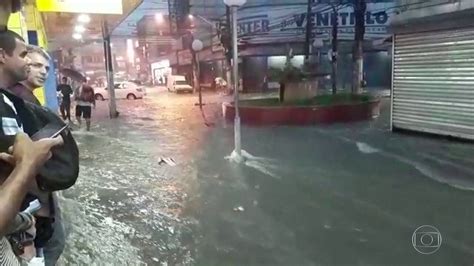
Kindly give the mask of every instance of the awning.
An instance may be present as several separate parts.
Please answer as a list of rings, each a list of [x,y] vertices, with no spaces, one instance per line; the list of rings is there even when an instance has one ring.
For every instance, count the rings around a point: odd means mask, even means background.
[[[156,0],[122,0],[123,8],[123,15],[112,15],[90,14],[91,19],[90,23],[86,24],[86,30],[84,34],[84,43],[78,42],[72,38],[78,15],[77,13],[53,12],[46,12],[42,13],[47,34],[51,49],[73,47],[90,43],[102,40],[102,22],[104,18],[108,23],[112,38],[133,38],[137,36],[137,22],[145,16],[149,15],[153,15],[159,12],[166,15],[168,12],[167,2]]]

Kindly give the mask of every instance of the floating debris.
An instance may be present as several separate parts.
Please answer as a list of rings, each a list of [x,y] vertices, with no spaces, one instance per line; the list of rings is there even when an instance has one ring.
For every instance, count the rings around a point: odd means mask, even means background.
[[[166,164],[168,164],[170,166],[176,166],[176,163],[173,158],[169,157],[164,157],[166,158],[160,157],[159,161],[159,165]]]
[[[365,154],[371,154],[380,152],[381,151],[373,147],[366,143],[361,142],[357,142],[356,144],[360,152],[364,153]]]
[[[241,212],[245,211],[244,207],[240,206],[236,207],[233,209],[235,212]]]

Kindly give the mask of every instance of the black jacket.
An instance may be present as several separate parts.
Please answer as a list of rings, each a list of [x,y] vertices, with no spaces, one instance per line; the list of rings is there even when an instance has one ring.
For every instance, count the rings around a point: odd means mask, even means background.
[[[7,127],[16,119],[18,127],[22,129],[25,133],[31,136],[47,125],[52,123],[62,127],[66,124],[54,113],[50,110],[44,107],[35,105],[34,103],[27,102],[5,90],[0,89],[0,152],[5,152],[14,142],[15,135],[12,128]],[[40,170],[36,178],[39,188],[44,191],[52,192],[53,191],[64,190],[75,184],[79,174],[79,153],[77,145],[71,133],[67,130],[61,134],[64,140],[64,145],[57,147],[52,150],[52,157]],[[7,102],[8,100],[14,105],[16,112],[10,106]],[[8,98],[5,102],[4,94]],[[6,167],[2,163],[0,167]]]

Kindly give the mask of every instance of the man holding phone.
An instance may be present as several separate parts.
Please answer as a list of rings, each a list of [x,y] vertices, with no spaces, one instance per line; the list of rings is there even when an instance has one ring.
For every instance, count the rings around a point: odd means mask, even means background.
[[[40,200],[42,207],[36,214],[36,225],[38,234],[35,241],[38,247],[44,248],[45,258],[51,266],[58,260],[65,246],[65,235],[61,217],[60,210],[56,197],[53,193],[42,191],[34,181],[24,203],[29,202],[36,198]],[[8,90],[23,100],[34,104],[40,106],[39,102],[34,95],[33,91],[38,88],[43,86],[49,70],[49,56],[42,48],[34,46],[27,46],[27,56],[30,65],[26,79],[9,88]],[[56,137],[66,129],[68,125],[62,126],[58,123],[56,124],[49,124],[30,137],[35,141],[45,138],[52,138]],[[30,123],[23,121],[27,127]]]
[[[0,128],[3,136],[8,136],[17,135],[14,144],[9,150],[12,153],[0,153],[1,172],[6,174],[0,177],[0,265],[20,265],[11,248],[10,244],[4,236],[8,229],[15,220],[28,188],[34,180],[40,168],[51,156],[50,148],[62,144],[62,138],[52,139],[47,139],[37,142],[32,142],[26,134],[22,133],[22,122],[12,117],[4,116],[6,110],[10,108],[11,100],[4,94],[0,93],[0,98],[1,122]],[[2,0],[0,3],[0,88],[7,88],[27,78],[26,74],[28,69],[26,45],[21,37],[15,33],[7,30],[8,21],[11,13],[19,10],[21,6],[21,0]],[[5,173],[5,169],[13,169]],[[2,145],[8,144],[2,140]],[[11,168],[7,167],[6,163],[10,164]]]
[[[59,130],[65,124],[55,113],[50,110],[26,101],[6,90],[0,90],[0,146],[14,145],[8,141],[12,136],[24,132],[31,137],[36,133],[49,124],[57,125]],[[54,191],[67,189],[75,183],[79,172],[79,153],[73,137],[69,132],[63,132],[61,136],[64,144],[52,151],[52,158],[39,168],[35,180],[30,179],[29,187],[35,184],[41,193],[40,198],[44,198],[43,194],[48,196],[46,202],[53,202],[49,196]],[[6,89],[28,78],[27,74],[29,65],[27,47],[22,37],[15,33],[6,29],[7,22],[13,7],[17,7],[20,1],[2,1],[0,3],[0,89]],[[45,247],[45,259],[46,265],[55,265],[64,248],[64,234],[56,234],[52,233]],[[54,217],[50,217],[50,211],[47,215],[51,225],[61,225],[59,212],[54,212]],[[31,201],[23,197],[23,204],[26,205]]]
[[[0,162],[9,164],[13,169],[10,174],[4,176],[0,175],[0,265],[20,265],[14,254],[8,241],[4,236],[8,233],[8,228],[12,228],[12,223],[17,215],[21,204],[25,196],[39,169],[45,162],[51,158],[51,148],[64,144],[63,143],[62,137],[43,139],[34,143],[25,133],[18,133],[15,138],[14,145],[10,148],[8,152],[0,152]]]

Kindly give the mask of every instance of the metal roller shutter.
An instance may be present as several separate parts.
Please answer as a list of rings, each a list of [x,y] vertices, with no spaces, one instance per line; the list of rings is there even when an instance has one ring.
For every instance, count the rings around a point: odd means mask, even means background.
[[[405,34],[397,34],[394,39],[392,103],[392,127],[458,137],[469,139],[474,139],[474,28]]]

